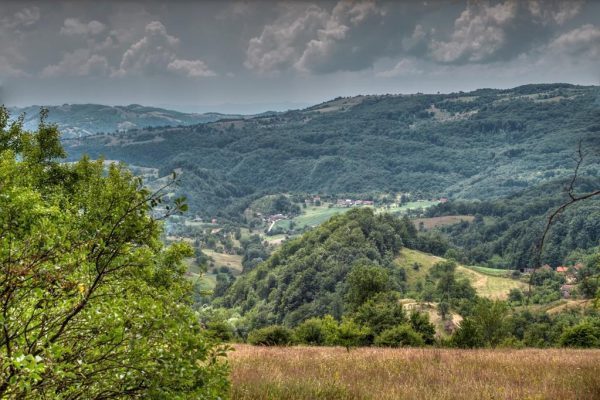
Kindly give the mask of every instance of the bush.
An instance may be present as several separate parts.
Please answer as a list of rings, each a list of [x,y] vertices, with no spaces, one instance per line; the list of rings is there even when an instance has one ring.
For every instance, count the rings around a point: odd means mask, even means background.
[[[369,344],[369,339],[371,332],[369,328],[360,326],[353,320],[350,318],[344,317],[339,325],[337,330],[334,344],[344,346],[349,351],[351,347],[354,347]]]
[[[388,329],[383,332],[375,338],[375,345],[382,347],[420,347],[426,345],[421,335],[413,330],[413,328],[409,325],[405,324]]]
[[[413,312],[410,316],[409,320],[410,324],[414,331],[419,334],[426,344],[433,344],[435,341],[435,327],[429,320],[429,315],[425,313]]]
[[[451,342],[453,346],[461,348],[467,348],[484,347],[484,341],[481,332],[478,327],[471,319],[467,318],[462,321],[452,337]]]
[[[234,337],[233,328],[227,323],[223,321],[214,321],[208,323],[206,329],[206,335],[211,338],[221,341],[226,342],[232,341]]]
[[[274,346],[283,346],[293,344],[293,332],[288,328],[278,325],[274,325],[250,332],[248,338],[248,342],[253,345]]]
[[[297,327],[296,326],[295,333],[296,339],[299,343],[313,345],[325,345],[327,341],[327,334],[323,325],[323,321],[318,318],[313,318],[306,320]]]
[[[565,330],[560,338],[560,344],[564,347],[574,347],[585,348],[596,347],[600,345],[600,333],[596,327],[587,322],[583,322]]]

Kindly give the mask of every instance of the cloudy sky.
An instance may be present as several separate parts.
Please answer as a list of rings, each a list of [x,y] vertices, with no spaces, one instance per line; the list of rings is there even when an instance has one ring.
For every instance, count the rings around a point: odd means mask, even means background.
[[[536,82],[564,82],[597,85],[600,81],[600,1],[567,1],[523,0],[462,2],[458,1],[293,1],[142,1],[0,1],[0,102],[13,105],[80,103],[128,104],[137,103],[200,111],[253,112],[269,109],[285,109],[314,103],[342,95],[386,93],[447,92],[485,87],[507,87]]]

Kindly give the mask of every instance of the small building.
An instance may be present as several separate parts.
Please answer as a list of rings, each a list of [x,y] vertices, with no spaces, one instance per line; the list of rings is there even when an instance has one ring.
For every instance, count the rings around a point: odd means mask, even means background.
[[[213,224],[217,224],[217,219],[216,218],[212,218],[211,223],[211,224],[215,225]]]
[[[558,268],[557,266],[556,272],[559,273],[567,273],[569,270],[569,268],[565,266],[559,266]]]
[[[572,294],[572,292],[575,287],[575,285],[571,284],[563,284],[562,286],[561,284],[560,290],[563,298],[570,298]]]
[[[369,200],[366,200],[362,201],[362,203],[363,205],[372,206],[374,205],[374,201]]]
[[[441,197],[439,200],[440,203],[446,203],[448,202],[448,198],[444,197]]]
[[[286,219],[287,218],[285,215],[281,214],[276,214],[268,217],[268,221],[272,223],[275,222]]]

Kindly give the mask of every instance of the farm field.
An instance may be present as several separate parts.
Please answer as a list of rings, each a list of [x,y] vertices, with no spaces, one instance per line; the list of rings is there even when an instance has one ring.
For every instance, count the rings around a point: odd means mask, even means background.
[[[337,214],[342,214],[350,210],[352,208],[328,207],[326,204],[321,206],[310,206],[303,210],[302,214],[292,219],[296,228],[302,229],[306,226],[312,227],[317,226],[328,220],[328,219]],[[282,227],[289,230],[290,220],[280,220],[273,227]]]
[[[229,356],[231,366],[232,398],[236,400],[275,399],[305,400],[314,399],[344,400],[357,399],[428,399],[450,400],[491,399],[599,399],[600,395],[600,350],[535,349],[503,350],[411,349],[358,348],[347,352],[344,348],[320,347],[256,347],[237,344]]]
[[[516,288],[523,290],[527,289],[527,284],[518,280],[503,277],[480,272],[470,267],[462,266],[458,266],[456,271],[458,276],[467,278],[480,296],[495,299],[506,300],[511,289]]]
[[[423,223],[423,229],[428,230],[440,226],[452,225],[463,221],[467,221],[471,222],[474,218],[474,216],[466,215],[452,215],[450,216],[446,216],[426,218],[417,218],[413,220],[415,227],[419,228],[420,224]]]
[[[290,220],[282,220],[275,223],[273,227],[281,227],[288,230],[290,226],[290,221],[293,221],[296,228],[301,229],[307,226],[312,227],[320,225],[336,214],[342,214],[356,207],[329,207],[329,204],[324,204],[320,206],[311,206],[302,210],[302,214]],[[419,200],[419,201],[410,202],[406,203],[401,206],[381,207],[375,207],[375,213],[381,213],[401,214],[408,211],[421,208],[425,209],[439,203],[436,201]]]
[[[419,201],[414,201],[405,203],[399,206],[396,205],[388,207],[378,207],[376,212],[385,212],[393,214],[401,214],[405,213],[410,210],[424,209],[423,210],[438,204],[440,201],[421,200],[417,200]]]
[[[242,267],[241,263],[242,259],[242,256],[222,253],[218,253],[212,250],[208,249],[202,249],[204,254],[212,259],[214,263],[215,268],[225,266],[231,269],[232,273],[235,275],[239,275],[242,271]]]
[[[457,275],[468,279],[476,290],[478,295],[494,299],[506,299],[511,288],[516,288],[524,289],[528,286],[519,280],[508,278],[510,271],[474,266],[465,266],[459,265],[456,270]],[[441,257],[438,257],[415,250],[403,248],[399,256],[396,260],[399,265],[405,267],[407,274],[407,282],[411,288],[420,280],[424,280],[432,266],[436,263],[445,260]],[[420,268],[416,270],[411,266],[415,263],[420,264]]]

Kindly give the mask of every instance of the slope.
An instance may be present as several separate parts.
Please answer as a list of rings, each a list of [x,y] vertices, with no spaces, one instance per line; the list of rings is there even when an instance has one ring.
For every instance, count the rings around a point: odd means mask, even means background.
[[[570,173],[572,169],[571,155],[580,139],[597,144],[600,129],[598,88],[559,84],[549,85],[531,85],[505,90],[482,89],[466,94],[361,96],[336,100],[306,109],[247,119],[224,120],[197,126],[138,130],[119,135],[101,135],[65,141],[68,152],[74,159],[86,152],[93,157],[104,156],[134,164],[161,168],[165,173],[176,168],[184,170],[181,190],[190,200],[193,211],[217,216],[240,215],[251,200],[268,193],[294,192],[327,193],[406,192],[466,198],[486,198],[502,196]],[[581,172],[592,175],[599,171],[591,165]]]

